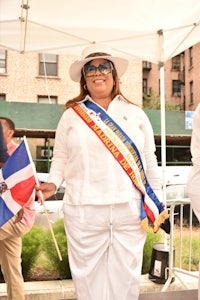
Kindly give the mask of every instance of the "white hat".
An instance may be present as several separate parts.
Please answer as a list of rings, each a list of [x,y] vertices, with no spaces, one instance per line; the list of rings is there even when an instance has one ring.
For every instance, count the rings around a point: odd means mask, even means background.
[[[128,60],[124,58],[113,55],[111,49],[108,49],[105,45],[93,44],[88,47],[84,49],[81,56],[81,60],[78,60],[73,63],[70,68],[69,73],[72,80],[76,82],[79,82],[81,78],[81,71],[84,65],[91,60],[100,58],[105,59],[111,61],[114,65],[117,72],[117,75],[120,77],[124,74],[128,66]],[[92,54],[96,54],[94,53],[98,54],[99,52],[99,56],[92,56]],[[105,54],[106,55],[101,55],[101,53]]]

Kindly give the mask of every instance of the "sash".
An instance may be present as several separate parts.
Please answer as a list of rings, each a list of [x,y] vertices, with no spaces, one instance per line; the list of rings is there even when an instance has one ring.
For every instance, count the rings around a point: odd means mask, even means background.
[[[154,224],[154,232],[156,232],[164,221],[168,218],[168,214],[154,192],[149,184],[145,174],[141,158],[138,150],[135,144],[116,122],[100,107],[89,100],[84,101],[86,102],[73,105],[72,108],[99,138],[125,171],[134,185],[142,194],[141,209],[141,226],[144,230],[148,231],[148,219]]]

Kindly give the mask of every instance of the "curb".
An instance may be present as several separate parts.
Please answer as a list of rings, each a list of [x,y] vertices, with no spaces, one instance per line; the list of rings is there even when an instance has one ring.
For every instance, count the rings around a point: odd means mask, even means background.
[[[75,289],[72,280],[59,280],[55,281],[40,281],[26,282],[24,283],[25,291],[25,300],[75,300],[76,298]],[[140,300],[147,299],[151,299],[156,300],[150,296],[156,293],[157,295],[161,295],[161,291],[164,285],[165,284],[160,284],[152,282],[149,278],[149,274],[142,275],[140,294]],[[186,282],[190,289],[195,291],[193,293],[197,294],[198,284],[198,278],[182,274],[179,276],[183,282]],[[171,292],[176,291],[186,290],[182,283],[176,278],[175,278],[174,282],[169,285],[168,291],[164,293],[167,295],[169,291],[171,296]],[[7,300],[6,291],[6,284],[1,282],[0,287],[0,300]],[[160,300],[159,296],[155,299]],[[165,299],[171,299],[170,297]]]

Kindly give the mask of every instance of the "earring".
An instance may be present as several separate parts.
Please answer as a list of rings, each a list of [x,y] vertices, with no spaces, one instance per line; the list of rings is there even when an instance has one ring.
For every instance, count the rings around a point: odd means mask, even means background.
[[[85,83],[83,87],[85,88],[83,89],[87,91],[87,85]]]

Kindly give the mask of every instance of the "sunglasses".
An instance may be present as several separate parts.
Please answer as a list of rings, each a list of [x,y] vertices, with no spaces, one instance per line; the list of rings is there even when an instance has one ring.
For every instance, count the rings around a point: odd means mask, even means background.
[[[88,77],[95,76],[97,69],[99,70],[102,75],[106,75],[110,73],[113,69],[112,63],[108,61],[101,63],[97,66],[92,65],[88,64],[84,65],[83,69],[83,73],[85,77]]]

